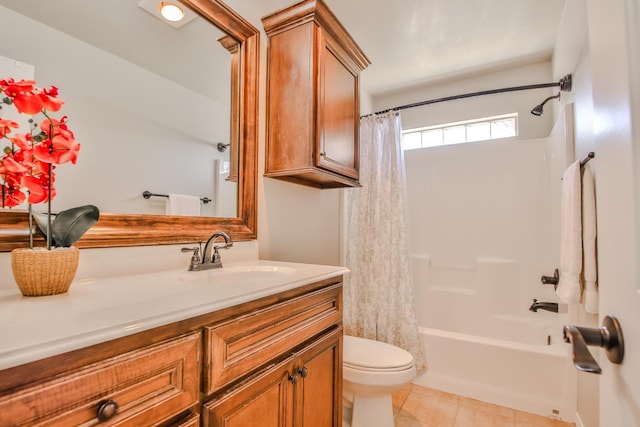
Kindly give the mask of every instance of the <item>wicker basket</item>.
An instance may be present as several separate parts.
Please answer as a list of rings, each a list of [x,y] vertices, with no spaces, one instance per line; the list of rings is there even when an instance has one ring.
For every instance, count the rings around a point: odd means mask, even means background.
[[[24,248],[14,249],[11,254],[12,268],[14,277],[17,284],[24,296],[42,296],[53,295],[67,292],[76,274],[79,258],[79,249],[74,247],[56,248],[49,250],[42,248]]]

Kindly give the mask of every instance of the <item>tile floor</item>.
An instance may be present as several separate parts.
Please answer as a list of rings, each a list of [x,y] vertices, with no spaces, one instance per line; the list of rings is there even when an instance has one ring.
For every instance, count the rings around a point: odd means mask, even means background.
[[[409,384],[393,395],[393,401],[395,420],[395,427],[573,427],[575,424],[555,420],[467,398],[412,384]]]

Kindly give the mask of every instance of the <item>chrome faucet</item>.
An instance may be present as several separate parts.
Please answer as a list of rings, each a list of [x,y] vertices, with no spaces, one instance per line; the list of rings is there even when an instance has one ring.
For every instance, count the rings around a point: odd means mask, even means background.
[[[233,245],[232,240],[228,234],[224,232],[216,232],[207,240],[201,259],[199,255],[201,249],[197,247],[191,248],[182,248],[181,252],[193,252],[188,271],[198,271],[210,269],[221,268],[222,264],[219,249],[230,249]],[[222,246],[215,245],[215,240],[220,237],[224,238],[224,245]],[[213,247],[213,254],[211,254],[212,250]]]
[[[222,267],[221,258],[218,249],[228,249],[232,247],[233,243],[230,237],[227,233],[223,232],[215,232],[208,240],[205,245],[202,260],[202,265],[209,264],[213,264],[213,266],[207,268],[218,268]],[[225,243],[224,246],[219,246],[213,245],[215,240],[219,237],[223,237]],[[213,253],[211,256],[211,247],[213,247]]]
[[[558,303],[550,302],[538,302],[538,300],[533,298],[533,302],[529,308],[529,310],[533,312],[537,312],[539,309],[544,310],[551,312],[558,313],[559,309],[559,307]]]

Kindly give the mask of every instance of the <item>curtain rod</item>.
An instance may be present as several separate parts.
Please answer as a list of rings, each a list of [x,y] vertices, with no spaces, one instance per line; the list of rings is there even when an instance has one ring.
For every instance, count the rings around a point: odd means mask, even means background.
[[[554,87],[559,86],[560,90],[568,92],[571,91],[572,79],[572,75],[568,74],[562,78],[559,82],[545,83],[494,89],[451,96],[433,99],[395,107],[362,116],[360,118],[368,117],[373,115],[382,114],[391,111],[397,111],[431,104],[466,98],[485,95],[508,92]]]

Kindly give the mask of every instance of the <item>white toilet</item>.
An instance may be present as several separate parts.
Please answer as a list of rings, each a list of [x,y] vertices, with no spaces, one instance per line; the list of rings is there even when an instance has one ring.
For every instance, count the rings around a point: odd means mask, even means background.
[[[343,426],[360,427],[393,427],[394,423],[393,419],[392,394],[400,388],[415,378],[417,372],[412,355],[408,352],[395,346],[385,343],[367,339],[345,335],[343,343],[343,401],[344,407]]]

